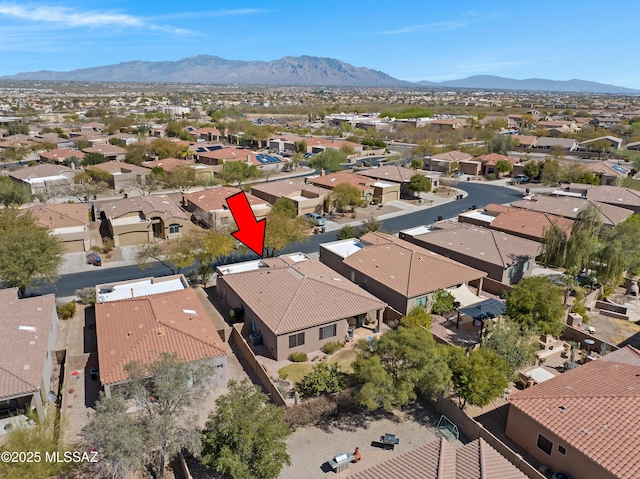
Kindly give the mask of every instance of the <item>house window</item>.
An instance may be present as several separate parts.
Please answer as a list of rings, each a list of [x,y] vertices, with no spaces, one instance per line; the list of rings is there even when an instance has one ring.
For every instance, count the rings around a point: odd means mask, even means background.
[[[563,455],[566,455],[566,448],[564,446],[560,445],[558,445],[558,452]]]
[[[509,267],[511,268],[508,268],[507,272],[507,276],[508,278],[512,278],[513,276],[514,271],[513,267]]]
[[[293,348],[304,345],[305,343],[305,334],[306,333],[303,332],[295,334],[289,336],[289,348]]]
[[[319,340],[323,340],[327,338],[334,337],[337,335],[337,327],[336,323],[331,325],[319,328]]]
[[[169,227],[169,233],[172,234],[176,234],[180,232],[180,225],[178,224],[171,224]]]
[[[539,433],[537,443],[537,447],[550,456],[552,452],[553,444],[550,440],[540,434]]]
[[[529,266],[529,261],[527,261],[523,263],[523,272],[524,272],[528,271],[530,264]]]
[[[427,308],[428,299],[427,296],[422,297],[415,300],[414,305],[414,306],[418,307]]]

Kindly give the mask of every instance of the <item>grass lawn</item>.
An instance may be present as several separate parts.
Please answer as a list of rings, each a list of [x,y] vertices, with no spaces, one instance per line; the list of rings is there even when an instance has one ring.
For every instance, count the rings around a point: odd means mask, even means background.
[[[294,383],[299,381],[306,375],[311,372],[315,363],[309,362],[303,363],[294,363],[280,369],[278,372],[280,376],[286,373],[286,377],[294,382]],[[348,374],[352,373],[351,365],[357,354],[351,349],[343,349],[330,356],[327,363],[338,363],[342,370],[344,372]]]
[[[342,370],[346,373],[352,373],[353,371],[351,366],[356,357],[356,352],[352,349],[344,349],[339,351],[330,357],[328,361],[330,363],[338,363]]]

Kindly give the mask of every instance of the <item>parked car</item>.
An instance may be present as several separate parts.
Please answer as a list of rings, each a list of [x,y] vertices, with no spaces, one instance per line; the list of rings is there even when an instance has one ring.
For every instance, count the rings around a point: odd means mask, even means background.
[[[101,266],[102,263],[101,258],[97,253],[93,252],[88,254],[87,254],[86,258],[87,264],[91,264],[97,266]]]
[[[515,176],[513,179],[513,181],[519,184],[525,183],[529,183],[530,182],[530,178],[527,176],[523,174],[522,174]]]
[[[305,215],[305,220],[307,221],[314,226],[321,226],[321,227],[326,225],[326,220],[320,215],[316,213],[309,213]]]

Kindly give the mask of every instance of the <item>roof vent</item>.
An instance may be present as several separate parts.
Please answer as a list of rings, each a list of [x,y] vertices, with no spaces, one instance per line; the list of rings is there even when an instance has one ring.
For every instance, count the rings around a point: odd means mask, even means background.
[[[185,314],[197,315],[197,312],[194,310],[186,309],[182,309],[182,312]]]
[[[562,405],[557,408],[561,411],[565,411],[566,410],[566,406]]]

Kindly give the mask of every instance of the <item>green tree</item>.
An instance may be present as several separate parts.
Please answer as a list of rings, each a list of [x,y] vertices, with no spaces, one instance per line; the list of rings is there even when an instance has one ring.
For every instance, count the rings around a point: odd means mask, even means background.
[[[26,290],[34,279],[44,279],[51,282],[57,276],[58,270],[63,258],[64,247],[56,235],[51,235],[48,228],[38,225],[33,217],[29,214],[22,214],[18,211],[10,209],[0,210],[0,229],[2,233],[0,237],[0,274],[5,284],[10,287],[18,287],[21,298],[25,296]]]
[[[134,143],[126,147],[127,151],[125,158],[125,162],[139,166],[145,161],[149,161],[149,155],[151,151],[151,146],[146,143]]]
[[[83,166],[90,166],[102,163],[108,162],[109,160],[108,158],[100,153],[94,152],[86,153],[84,157],[82,162]]]
[[[358,236],[362,236],[368,232],[372,232],[381,231],[383,226],[382,222],[375,217],[372,216],[364,220],[363,220],[358,228]]]
[[[488,153],[496,153],[502,155],[507,155],[513,148],[513,140],[510,135],[496,135],[488,142],[487,147]]]
[[[557,338],[566,326],[565,317],[566,312],[563,302],[564,295],[562,289],[544,276],[532,276],[522,280],[507,293],[506,302],[506,315],[524,331],[531,331],[543,334],[550,334]]]
[[[558,227],[556,223],[553,223],[550,227],[546,228],[544,235],[543,263],[546,266],[557,266],[562,267],[565,263],[567,244],[568,239],[566,233]]]
[[[306,141],[305,140],[301,140],[301,141],[295,143],[295,151],[299,153],[306,154],[308,149],[308,146]]]
[[[488,327],[487,332],[483,340],[483,346],[499,354],[506,362],[509,369],[509,379],[514,382],[518,376],[518,371],[524,367],[534,364],[536,359],[535,355],[537,348],[533,341],[534,337],[530,332],[523,333],[518,325],[509,320],[501,321],[490,321]]]
[[[192,249],[198,262],[200,263],[200,268],[199,272],[202,277],[203,284],[205,285],[213,271],[213,267],[217,260],[231,253],[235,248],[235,240],[228,232],[219,230],[210,230],[208,231],[196,231],[189,235],[189,241],[192,245]]]
[[[204,179],[198,176],[196,170],[188,166],[179,166],[172,171],[164,175],[163,182],[164,187],[182,193],[184,193],[197,186],[203,186],[207,183]]]
[[[411,168],[414,169],[423,169],[424,165],[424,161],[422,159],[414,158],[411,162]]]
[[[455,298],[450,292],[443,289],[439,289],[433,293],[432,298],[431,312],[440,315],[446,312],[452,311],[454,307]]]
[[[142,270],[152,266],[154,262],[158,262],[169,269],[172,274],[179,274],[183,269],[193,265],[196,255],[196,250],[198,247],[198,235],[197,233],[183,235],[174,239],[166,241],[157,241],[140,244],[134,260]]]
[[[11,136],[20,134],[25,135],[29,135],[29,127],[27,123],[14,121],[7,124],[5,128],[7,132],[7,136]]]
[[[494,351],[486,348],[471,350],[467,355],[462,348],[454,348],[449,353],[449,367],[451,371],[453,384],[459,399],[459,405],[461,410],[468,404],[484,407],[501,395],[508,385],[507,378],[509,371],[506,361]]]
[[[306,375],[298,382],[295,385],[296,390],[304,397],[314,397],[326,394],[338,392],[344,388],[343,379],[343,374],[338,363],[328,364],[326,361],[315,364],[311,372]]]
[[[202,457],[204,465],[235,479],[276,479],[285,465],[291,465],[291,460],[286,448],[286,440],[292,432],[285,423],[283,411],[270,403],[268,397],[246,379],[241,383],[231,380],[228,386],[229,392],[216,400],[216,410],[210,414],[204,433]]]
[[[326,150],[310,158],[308,162],[309,166],[318,170],[323,170],[326,172],[331,172],[340,171],[344,168],[340,165],[347,163],[347,156],[341,151],[333,149],[326,149]]]
[[[363,340],[354,345],[357,356],[353,364],[354,376],[362,386],[356,396],[356,401],[369,409],[383,408],[389,410],[407,405],[416,399],[418,393],[434,393],[444,391],[450,382],[450,371],[441,349],[435,342],[432,335],[428,330],[420,328],[408,328],[401,326],[396,330],[388,331],[379,338],[375,338],[370,342]]]
[[[540,173],[540,163],[534,160],[530,161],[524,165],[523,170],[524,174],[528,176],[529,178],[533,179],[537,179]]]
[[[28,185],[14,181],[10,178],[5,176],[0,176],[0,202],[6,207],[13,207],[20,206],[31,201],[32,198],[30,186]]]
[[[224,163],[220,172],[219,176],[224,183],[231,185],[238,185],[249,180],[258,178],[260,176],[260,172],[255,165],[250,165],[242,161],[235,161],[233,162],[228,162]]]
[[[351,207],[351,209],[355,209],[355,207],[362,206],[363,203],[361,191],[356,187],[348,183],[338,183],[333,189],[330,198],[335,208],[339,211],[345,211],[346,207]]]
[[[564,265],[570,275],[576,277],[582,269],[589,268],[598,248],[597,240],[602,226],[602,216],[599,210],[590,203],[586,207],[579,211],[572,225],[571,234],[567,242],[567,246]]]
[[[640,238],[640,215],[634,214],[621,223],[610,229],[607,229],[604,236],[605,243],[616,241],[620,241],[620,246],[624,253],[621,257],[625,262],[625,267],[630,275],[635,275],[640,274],[640,243],[637,238]]]
[[[339,239],[345,239],[354,238],[358,237],[358,233],[359,234],[357,229],[350,225],[346,225],[344,226],[338,230],[337,237]]]
[[[432,321],[431,315],[426,311],[426,309],[420,306],[414,305],[406,316],[402,317],[400,321],[400,325],[407,328],[417,328],[421,327],[423,328],[430,329]]]
[[[291,218],[287,215],[281,213],[272,209],[266,216],[265,239],[264,245],[266,256],[271,257],[277,256],[284,248],[292,243],[302,242],[309,240],[308,227],[305,221],[302,217]]]
[[[510,173],[513,169],[513,164],[509,162],[510,161],[503,159],[501,159],[496,162],[496,167],[495,165],[496,170],[499,174],[508,173]]]
[[[271,211],[274,211],[279,214],[282,214],[287,217],[292,219],[297,216],[297,208],[295,202],[289,198],[281,197],[276,200],[272,206]]]
[[[550,158],[546,158],[540,165],[541,177],[542,181],[547,184],[553,184],[560,183],[562,178],[562,167],[557,159]]]
[[[431,179],[424,175],[416,174],[411,176],[409,183],[409,189],[418,195],[422,192],[426,193],[431,191],[432,185]]]

